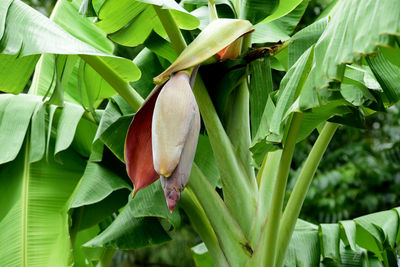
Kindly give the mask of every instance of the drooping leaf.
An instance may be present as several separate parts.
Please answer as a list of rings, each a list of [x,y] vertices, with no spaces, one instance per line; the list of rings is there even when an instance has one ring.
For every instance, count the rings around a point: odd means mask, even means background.
[[[262,20],[262,22],[270,22],[280,18],[284,16],[292,11],[301,3],[302,3],[302,0],[280,0],[277,9],[269,16]]]
[[[108,196],[114,191],[122,189],[131,189],[131,187],[122,179],[114,173],[98,163],[89,162],[86,167],[82,180],[71,204],[71,208],[75,208],[96,203],[104,199]]]
[[[149,36],[144,43],[144,45],[154,53],[159,56],[166,59],[167,60],[171,63],[177,58],[177,55],[171,43],[162,38],[153,32]]]
[[[340,255],[340,229],[338,224],[320,224],[319,226],[319,230],[321,233],[321,252],[323,259],[323,261],[330,260],[335,262],[338,264],[342,263],[341,262]]]
[[[293,65],[303,53],[317,41],[325,29],[328,22],[327,19],[322,19],[317,21],[303,29],[298,32],[291,37],[288,49],[288,61],[289,67],[293,66]]]
[[[135,58],[133,61],[140,69],[142,73],[141,79],[132,83],[133,86],[143,98],[146,98],[154,88],[153,79],[158,74],[163,71],[163,69],[159,59],[156,54],[149,49],[145,47]]]
[[[100,50],[100,39],[95,36],[96,30],[89,34],[90,26],[82,27],[80,18],[70,20],[73,22],[67,26],[70,31],[73,26],[76,38],[41,14],[20,1],[7,1],[8,5],[3,5],[0,10],[1,17],[5,19],[0,26],[0,36],[2,36],[0,44],[2,54],[11,55],[24,56],[24,60],[13,57],[8,57],[0,63],[1,69],[8,69],[11,65],[13,68],[13,75],[19,75],[30,76],[37,59],[37,54],[49,53],[58,54],[81,54],[104,57],[110,59],[104,59],[111,68],[115,68],[122,64],[125,70],[120,73],[121,77],[128,81],[138,79],[141,73],[136,66],[129,60],[106,54],[104,49]],[[19,81],[15,81],[4,79],[7,83],[3,91],[17,93],[21,91],[26,84]],[[63,5],[64,14],[72,15],[71,8],[67,7],[74,4],[66,1],[59,1],[58,6]],[[9,74],[2,71],[4,76]],[[62,20],[57,22],[61,24]],[[21,34],[14,34],[16,32]]]
[[[326,102],[337,93],[330,88],[331,84],[335,81],[342,81],[345,65],[359,60],[364,56],[376,52],[378,46],[384,46],[390,44],[391,39],[391,35],[397,35],[400,31],[400,2],[396,1],[340,1],[333,12],[330,20],[324,32],[315,45],[312,68],[305,84],[299,100],[299,105],[302,110],[320,105]],[[356,14],[363,14],[361,17]]]
[[[73,140],[77,126],[82,116],[84,111],[82,107],[72,104],[66,103],[63,109],[58,122],[57,135],[54,154],[56,154],[68,148],[71,144]]]
[[[167,36],[158,17],[153,7],[155,5],[168,10],[172,15],[180,28],[189,30],[197,28],[199,24],[199,20],[188,12],[174,1],[168,0],[157,1],[151,0],[132,1],[124,0],[109,0],[100,8],[98,16],[99,20],[96,24],[102,30],[109,35],[112,40],[120,44],[128,46],[136,46],[143,43],[152,31],[153,30],[163,37]]]
[[[298,219],[295,230],[292,237],[284,263],[284,266],[290,267],[291,266],[318,266],[320,259],[320,245],[318,235],[318,230],[317,226]]]
[[[32,116],[35,109],[39,102],[38,99],[27,95],[21,95],[13,96],[5,94],[2,94],[0,98],[0,142],[2,149],[2,153],[0,153],[0,164],[14,160],[21,148]]]
[[[168,209],[165,200],[159,181],[144,189],[139,191],[134,199],[131,199],[127,205],[112,224],[104,231],[99,235],[84,245],[90,247],[104,247],[124,249],[131,249],[163,243],[171,239],[155,217],[166,219],[175,227],[179,227],[180,221],[179,213],[175,212],[171,214]]]
[[[274,13],[280,3],[281,2],[285,2],[285,0],[280,0],[282,1],[276,0],[265,1],[259,0],[246,0],[239,2],[241,3],[240,10],[240,16],[241,18],[249,20],[252,24],[255,24],[266,18],[269,15]]]
[[[263,21],[259,23],[254,26],[255,31],[252,35],[252,43],[273,43],[281,41],[285,41],[289,39],[289,35],[291,35],[304,13],[307,6],[308,6],[309,0],[302,0],[300,4],[294,9],[291,12],[276,20],[264,22]],[[280,1],[281,4],[284,1]]]
[[[367,57],[367,61],[374,75],[378,81],[382,88],[384,93],[386,96],[389,103],[387,104],[393,104],[397,102],[400,98],[400,87],[398,82],[400,79],[400,67],[393,64],[387,59],[383,55],[380,51],[375,55]]]
[[[80,231],[96,224],[103,220],[125,204],[127,203],[129,196],[129,192],[131,188],[126,181],[100,163],[88,162],[86,169],[81,182],[71,204],[71,208],[82,208],[82,214],[79,229]]]
[[[160,84],[166,81],[170,75],[177,71],[186,69],[197,65],[219,52],[238,38],[245,34],[250,32],[253,30],[252,26],[248,21],[232,19],[217,19],[208,25],[197,37],[179,56],[165,71],[158,76],[154,78],[155,83]]]

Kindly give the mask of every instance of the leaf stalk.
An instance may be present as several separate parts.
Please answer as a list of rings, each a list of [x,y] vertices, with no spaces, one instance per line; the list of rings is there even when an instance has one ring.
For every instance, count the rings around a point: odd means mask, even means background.
[[[298,133],[299,132],[303,115],[302,113],[295,113],[289,127],[288,135],[282,152],[272,198],[270,209],[265,227],[262,232],[259,243],[253,256],[250,266],[275,266],[275,262],[277,245],[277,240],[279,229],[279,225],[281,217],[284,198],[288,176]]]
[[[279,232],[278,241],[278,248],[276,264],[277,267],[283,266],[284,258],[300,212],[309,187],[325,151],[339,125],[335,123],[326,122],[323,128],[303,166],[297,180],[295,186],[284,211]]]

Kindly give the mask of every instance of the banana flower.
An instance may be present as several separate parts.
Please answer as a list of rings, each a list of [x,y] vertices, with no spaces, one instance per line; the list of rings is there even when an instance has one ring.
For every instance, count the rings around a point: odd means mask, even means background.
[[[200,64],[218,53],[217,59],[222,60],[236,56],[240,50],[241,41],[237,39],[254,30],[250,22],[245,20],[229,19],[216,19],[208,25],[165,71],[152,80],[157,85],[136,114],[128,130],[125,145],[125,158],[128,174],[134,185],[134,191],[133,196],[141,189],[161,178],[161,183],[169,210],[173,212],[184,188],[188,181],[196,149],[200,125],[200,116],[197,104],[191,89],[197,70],[197,66],[193,71],[189,80],[188,70]]]
[[[179,72],[172,75],[168,82],[156,88],[136,114],[129,128],[125,144],[125,157],[128,174],[134,185],[134,195],[141,189],[151,184],[160,178],[169,210],[173,212],[182,192],[188,181],[196,149],[200,126],[200,115],[196,101],[191,88],[189,76],[186,72]]]

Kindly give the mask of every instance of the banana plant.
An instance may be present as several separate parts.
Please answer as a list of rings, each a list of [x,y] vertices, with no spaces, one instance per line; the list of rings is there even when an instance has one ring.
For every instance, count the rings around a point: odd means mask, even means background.
[[[383,111],[400,100],[400,2],[396,0],[369,0],[333,1],[315,22],[298,31],[296,27],[308,6],[309,0],[282,0],[186,1],[160,0],[121,1],[58,0],[49,19],[19,0],[5,0],[0,3],[0,91],[0,141],[2,149],[0,156],[1,203],[0,214],[0,266],[108,266],[116,250],[129,250],[161,244],[171,240],[171,231],[179,231],[183,212],[203,242],[192,249],[196,266],[397,266],[400,237],[400,208],[389,210],[331,224],[315,225],[299,219],[302,205],[319,164],[338,127],[362,127],[366,116]],[[285,201],[286,189],[296,144],[318,131],[318,137],[298,173],[293,191]],[[117,46],[138,51],[133,60],[114,55]]]

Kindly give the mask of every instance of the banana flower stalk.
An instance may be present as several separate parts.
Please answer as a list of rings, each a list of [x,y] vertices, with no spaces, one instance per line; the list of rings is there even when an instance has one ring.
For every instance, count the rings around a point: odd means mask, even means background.
[[[134,185],[134,195],[141,189],[151,184],[160,178],[169,210],[173,212],[184,188],[188,181],[196,149],[200,126],[200,115],[196,101],[191,89],[190,80],[187,72],[182,71],[172,75],[170,79],[163,85],[156,86],[152,93],[136,114],[129,128],[125,144],[125,157],[128,174]]]
[[[134,191],[133,196],[141,189],[151,184],[160,178],[168,208],[173,212],[184,188],[188,181],[196,149],[200,125],[200,116],[197,104],[191,89],[193,85],[197,70],[197,66],[211,57],[215,56],[220,60],[236,57],[240,50],[241,42],[240,38],[254,30],[250,22],[245,20],[229,19],[216,19],[208,25],[165,71],[152,80],[157,85],[136,114],[128,130],[125,145],[125,158],[128,174],[134,185]],[[190,80],[188,72],[193,69]]]

